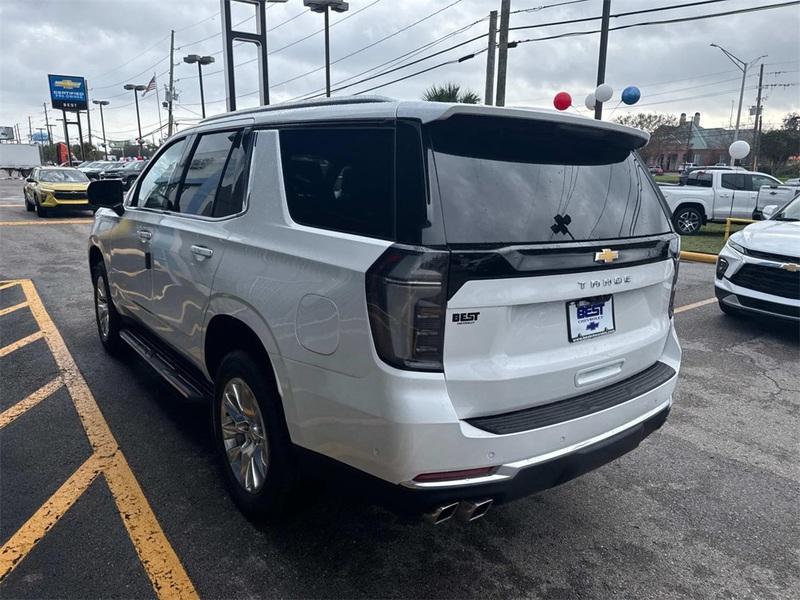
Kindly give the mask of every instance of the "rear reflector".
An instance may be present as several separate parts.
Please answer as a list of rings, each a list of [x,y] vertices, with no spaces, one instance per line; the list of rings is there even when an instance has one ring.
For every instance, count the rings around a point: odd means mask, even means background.
[[[413,481],[420,482],[428,482],[449,481],[487,476],[493,474],[497,467],[492,466],[479,468],[445,472],[421,474],[415,477]]]

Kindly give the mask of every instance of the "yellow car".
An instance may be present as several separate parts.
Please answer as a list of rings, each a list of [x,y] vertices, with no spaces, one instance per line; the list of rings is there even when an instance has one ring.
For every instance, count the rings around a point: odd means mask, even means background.
[[[23,190],[26,209],[31,212],[35,210],[38,216],[43,218],[48,216],[53,210],[59,207],[68,207],[77,208],[84,207],[89,208],[87,194],[87,190],[90,180],[84,173],[74,168],[64,167],[36,167],[27,179]]]

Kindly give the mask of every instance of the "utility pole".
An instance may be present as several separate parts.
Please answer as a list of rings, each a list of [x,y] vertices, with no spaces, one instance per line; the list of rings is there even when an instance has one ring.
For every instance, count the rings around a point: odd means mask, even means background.
[[[88,143],[88,145],[91,153],[92,143],[92,135],[90,115],[89,99],[88,94],[89,85],[87,80],[85,83],[85,88],[87,91],[86,97],[87,105],[86,111],[87,115]],[[80,114],[78,114],[78,118],[80,121]]]
[[[171,29],[170,54],[169,85],[167,96],[168,108],[168,132],[167,136],[171,138],[173,131],[173,103],[174,91],[173,87],[174,83],[174,39],[175,31]]]
[[[501,0],[499,42],[497,77],[496,106],[505,106],[507,68],[508,48],[509,23],[510,17],[510,0]]]
[[[43,105],[45,117],[45,121],[47,129],[48,135],[48,141],[51,146],[53,142],[50,127],[47,109],[46,105],[46,101]]]
[[[605,83],[607,55],[609,28],[610,18],[611,0],[603,0],[600,46],[598,61],[597,86]],[[595,119],[602,120],[602,115],[603,103],[598,101],[595,104]]]
[[[33,142],[32,131],[33,131],[32,127],[31,116],[29,115],[28,114],[29,134],[29,142],[31,143]]]
[[[686,150],[685,154],[684,163],[693,162],[690,155],[691,147],[692,130],[694,122],[694,119],[689,121],[689,126],[686,145]]]
[[[494,83],[495,71],[496,49],[497,19],[498,14],[497,11],[491,11],[489,17],[489,28],[486,72],[485,91],[485,105],[492,105],[494,101]]]
[[[762,109],[761,105],[764,68],[763,62],[760,66],[756,110],[753,137],[753,164],[752,169],[757,172],[758,164],[760,145],[760,133],[761,113]]]

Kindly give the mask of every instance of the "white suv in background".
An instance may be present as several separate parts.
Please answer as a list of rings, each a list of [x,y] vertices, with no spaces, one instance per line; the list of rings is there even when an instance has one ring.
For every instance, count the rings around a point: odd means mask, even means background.
[[[219,454],[234,499],[251,516],[279,514],[300,474],[314,468],[366,487],[400,510],[420,511],[438,523],[456,514],[467,521],[483,515],[491,505],[562,483],[628,452],[666,420],[682,354],[671,322],[679,247],[663,198],[635,151],[648,141],[645,133],[610,123],[550,112],[359,97],[252,109],[211,118],[167,141],[123,200],[118,180],[91,183],[90,198],[99,207],[88,245],[99,333],[108,351],[129,344],[184,395],[209,399]]]

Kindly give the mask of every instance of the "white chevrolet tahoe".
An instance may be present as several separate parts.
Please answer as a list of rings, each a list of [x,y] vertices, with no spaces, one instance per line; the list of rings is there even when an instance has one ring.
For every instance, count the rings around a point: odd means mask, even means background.
[[[183,395],[209,401],[219,455],[232,495],[242,510],[251,516],[279,514],[299,477],[314,469],[360,486],[397,509],[425,513],[430,521],[479,518],[493,505],[557,485],[626,453],[666,421],[682,357],[672,320],[679,247],[663,198],[635,151],[648,141],[643,131],[555,112],[358,97],[245,110],[207,119],[167,141],[123,200],[119,180],[92,182],[89,195],[98,210],[88,245],[98,328],[103,345],[112,352],[129,345]]]
[[[694,235],[699,233],[702,225],[709,221],[724,222],[728,217],[750,219],[758,216],[763,205],[758,205],[759,201],[771,204],[776,203],[758,192],[762,186],[779,186],[781,182],[770,175],[742,170],[719,170],[712,168],[693,171],[687,177],[685,186],[660,186],[667,201],[676,231],[682,235]]]

